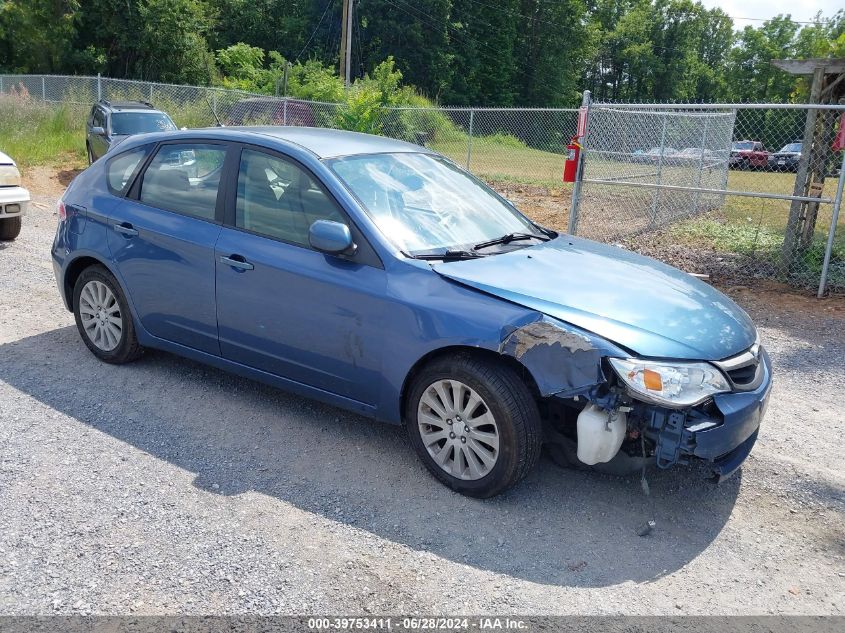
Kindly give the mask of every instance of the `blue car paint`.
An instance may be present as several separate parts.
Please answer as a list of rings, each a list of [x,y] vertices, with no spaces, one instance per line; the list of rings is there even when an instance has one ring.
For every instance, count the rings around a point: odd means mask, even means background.
[[[672,267],[626,250],[570,236],[560,236],[557,240],[483,259],[435,264],[434,269],[442,275],[483,291],[531,308],[606,337],[644,357],[699,360],[720,360],[747,350],[754,342],[756,334],[752,321],[742,309],[714,288]]]
[[[64,276],[79,256],[97,259],[110,270],[125,289],[140,343],[178,354],[388,422],[402,423],[401,402],[407,379],[417,364],[437,351],[470,348],[506,355],[523,365],[543,396],[585,394],[604,381],[601,358],[626,356],[718,360],[749,348],[756,332],[746,314],[723,294],[675,269],[626,251],[567,236],[529,248],[476,260],[435,264],[405,258],[379,229],[321,159],[363,151],[429,151],[402,142],[351,134],[298,128],[228,129],[132,137],[114,154],[163,140],[219,140],[257,145],[286,154],[310,169],[348,214],[384,265],[371,267],[204,221],[187,235],[178,234],[189,218],[115,197],[107,189],[103,172],[109,158],[98,162],[75,179],[63,198],[85,215],[85,230],[70,230],[68,222],[59,226],[52,254],[59,287],[68,309],[72,302]],[[757,392],[722,394],[714,399],[726,418],[724,426],[707,431],[708,456],[734,451],[741,436],[726,429],[758,425],[771,381],[767,363],[767,376]],[[244,273],[221,263],[220,257],[246,250],[256,269]],[[114,225],[129,222],[140,232],[130,240],[114,231]],[[216,306],[214,328],[209,317],[210,301]]]
[[[112,262],[121,272],[124,288],[130,288],[134,304],[144,306],[139,316],[141,324],[151,335],[213,354],[220,354],[215,297],[215,269],[214,248],[221,231],[221,225],[154,208],[127,198],[113,210],[111,217],[113,224],[126,225],[138,233],[134,236],[122,235],[113,225],[108,232],[108,243]]]

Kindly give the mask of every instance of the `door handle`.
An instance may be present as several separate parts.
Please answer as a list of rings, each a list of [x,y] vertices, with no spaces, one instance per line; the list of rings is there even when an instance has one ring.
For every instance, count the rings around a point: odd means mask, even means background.
[[[127,237],[133,237],[138,235],[139,231],[131,226],[133,225],[126,223],[121,224],[115,224],[114,227],[115,231]]]
[[[231,256],[221,256],[220,259],[221,262],[234,268],[241,271],[254,270],[254,264],[247,262],[241,255],[233,255]]]

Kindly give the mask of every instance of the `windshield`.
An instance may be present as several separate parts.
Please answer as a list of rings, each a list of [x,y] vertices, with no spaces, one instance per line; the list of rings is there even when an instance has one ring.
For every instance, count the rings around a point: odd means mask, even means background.
[[[115,135],[130,135],[175,130],[176,126],[166,114],[154,112],[119,112],[112,115],[111,119],[112,133]]]
[[[783,147],[780,151],[783,152],[800,153],[802,148],[802,143],[791,143]]]
[[[444,158],[421,153],[389,153],[350,156],[329,161],[329,165],[364,206],[368,214],[386,237],[407,254],[416,255],[463,248],[512,233],[527,233],[544,237],[532,224],[485,185]]]
[[[753,150],[753,142],[736,142],[732,145],[734,150]]]

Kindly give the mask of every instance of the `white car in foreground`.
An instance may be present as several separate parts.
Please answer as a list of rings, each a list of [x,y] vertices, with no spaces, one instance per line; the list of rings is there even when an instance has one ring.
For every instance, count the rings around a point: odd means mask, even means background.
[[[22,223],[22,217],[25,212],[30,200],[30,195],[27,189],[21,187],[21,176],[14,161],[0,150],[0,240],[13,240],[20,234]]]

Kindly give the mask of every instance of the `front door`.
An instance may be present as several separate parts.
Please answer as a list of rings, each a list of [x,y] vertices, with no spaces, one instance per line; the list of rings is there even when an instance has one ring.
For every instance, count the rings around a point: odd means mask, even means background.
[[[128,197],[116,209],[111,220],[108,246],[144,328],[154,336],[219,356],[215,298],[215,270],[214,249],[221,230],[218,213],[218,192],[227,145],[211,143],[162,144]]]
[[[318,218],[350,223],[335,201],[306,169],[281,156],[247,148],[242,150],[235,202],[234,226],[224,227],[216,245],[217,309],[221,354],[226,358],[365,404],[376,404],[382,351],[382,321],[386,276],[377,259],[366,257],[364,247],[351,257],[325,255],[309,247],[308,228]]]

